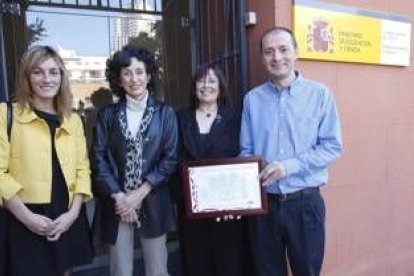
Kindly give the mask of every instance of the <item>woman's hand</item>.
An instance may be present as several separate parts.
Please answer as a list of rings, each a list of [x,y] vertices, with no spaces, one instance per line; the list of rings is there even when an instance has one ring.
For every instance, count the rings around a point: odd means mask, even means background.
[[[134,210],[122,216],[121,217],[121,221],[130,223],[137,222],[139,218],[137,212]]]
[[[73,198],[70,210],[62,214],[52,222],[52,227],[47,236],[47,240],[50,241],[57,241],[63,233],[67,231],[72,225],[77,218],[78,218],[83,200],[84,199],[84,195],[80,194],[75,194]]]
[[[221,217],[216,217],[216,222],[219,222],[223,220],[223,221],[234,220],[234,219],[239,220],[241,219],[241,216],[240,215],[234,216],[230,214],[228,215],[224,215]]]
[[[136,211],[140,209],[143,199],[148,195],[152,188],[152,187],[148,182],[144,182],[138,189],[130,192],[126,194],[122,192],[117,193],[112,196],[115,202],[115,209],[116,213],[121,219],[121,221],[128,222],[135,222],[139,220],[138,215]]]
[[[131,212],[135,210],[134,209],[127,200],[126,194],[122,192],[120,192],[115,194],[111,197],[114,199],[115,203],[115,213],[121,217],[125,216]]]
[[[152,187],[148,182],[144,182],[138,189],[130,192],[126,195],[126,200],[129,206],[130,206],[135,210],[139,209],[141,205],[144,198],[149,194],[152,189]]]
[[[46,235],[48,241],[57,241],[63,233],[67,231],[71,226],[78,216],[69,210],[68,212],[64,213],[52,222],[52,230],[48,233],[47,237]]]
[[[5,202],[8,209],[18,220],[26,226],[29,230],[38,235],[47,236],[52,229],[52,220],[42,215],[36,214],[27,208],[18,195],[15,195],[10,199]]]
[[[26,217],[21,220],[21,221],[29,230],[38,235],[43,236],[48,236],[50,232],[53,228],[52,224],[53,222],[51,219],[45,216],[37,214],[30,212]]]

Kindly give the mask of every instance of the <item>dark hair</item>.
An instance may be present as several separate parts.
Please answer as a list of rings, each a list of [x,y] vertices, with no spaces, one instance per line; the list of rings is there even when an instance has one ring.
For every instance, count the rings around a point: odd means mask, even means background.
[[[92,103],[95,108],[99,108],[109,104],[113,102],[112,95],[110,90],[104,87],[100,87],[100,88],[96,90],[91,94],[90,99]]]
[[[285,32],[289,34],[291,38],[292,43],[295,49],[297,49],[297,42],[295,37],[292,31],[289,29],[285,27],[281,26],[276,26],[266,30],[261,36],[260,43],[260,48],[261,54],[263,51],[263,41],[265,37],[269,34],[275,32],[273,33]]]
[[[120,85],[120,74],[122,69],[131,65],[131,59],[135,57],[139,61],[143,62],[146,68],[146,72],[150,77],[147,87],[150,93],[155,93],[155,86],[157,78],[158,68],[157,68],[154,55],[150,51],[145,48],[140,48],[128,45],[120,50],[113,54],[113,56],[107,60],[106,71],[106,78],[109,83],[112,93],[121,98],[125,97],[126,92]]]
[[[192,79],[190,97],[190,107],[195,110],[199,105],[199,101],[196,95],[196,82],[203,78],[208,74],[209,70],[212,70],[216,76],[219,82],[219,93],[217,101],[219,106],[222,105],[226,105],[228,102],[227,94],[227,90],[228,90],[226,81],[223,73],[221,69],[215,64],[208,63],[206,64],[202,64],[198,66],[194,75]]]

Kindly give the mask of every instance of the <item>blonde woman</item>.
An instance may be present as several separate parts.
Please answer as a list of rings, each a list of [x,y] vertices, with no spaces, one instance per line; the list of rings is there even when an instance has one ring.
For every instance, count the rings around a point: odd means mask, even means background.
[[[2,202],[9,211],[8,226],[9,240],[7,269],[10,276],[43,275],[68,275],[73,266],[83,264],[91,260],[92,254],[89,238],[89,232],[83,201],[91,197],[90,172],[82,123],[78,115],[71,113],[72,95],[69,88],[68,77],[62,60],[54,50],[47,46],[36,46],[29,49],[24,55],[21,62],[16,93],[17,102],[13,104],[13,121],[10,142],[7,133],[6,104],[0,105],[0,195]]]

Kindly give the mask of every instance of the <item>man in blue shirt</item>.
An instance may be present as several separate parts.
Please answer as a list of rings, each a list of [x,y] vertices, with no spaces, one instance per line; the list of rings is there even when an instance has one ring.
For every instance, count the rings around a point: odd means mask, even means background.
[[[261,51],[264,65],[269,75],[267,82],[251,90],[244,99],[241,128],[241,156],[261,155],[266,164],[260,175],[262,184],[267,190],[269,206],[269,213],[264,216],[257,216],[251,220],[251,233],[256,262],[257,271],[260,276],[287,276],[287,258],[294,275],[308,276],[319,275],[323,261],[325,238],[325,205],[319,190],[328,180],[328,166],[341,155],[342,149],[341,131],[337,110],[333,96],[327,87],[322,84],[302,77],[295,67],[297,56],[297,43],[291,31],[283,27],[275,27],[266,31],[261,37]]]

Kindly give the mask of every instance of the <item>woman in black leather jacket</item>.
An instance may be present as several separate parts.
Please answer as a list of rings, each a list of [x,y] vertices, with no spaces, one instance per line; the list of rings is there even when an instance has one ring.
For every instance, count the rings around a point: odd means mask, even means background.
[[[178,138],[178,131],[175,113],[171,107],[156,100],[154,96],[157,71],[153,55],[145,49],[127,46],[115,54],[108,60],[106,73],[112,92],[120,98],[119,102],[105,107],[98,112],[92,155],[93,183],[94,193],[98,199],[96,214],[96,220],[100,223],[101,239],[109,245],[111,275],[129,276],[133,274],[134,231],[138,230],[143,252],[146,275],[168,275],[167,264],[166,233],[174,229],[175,225],[170,196],[166,182],[175,170],[178,162],[177,150]]]

